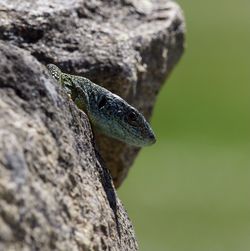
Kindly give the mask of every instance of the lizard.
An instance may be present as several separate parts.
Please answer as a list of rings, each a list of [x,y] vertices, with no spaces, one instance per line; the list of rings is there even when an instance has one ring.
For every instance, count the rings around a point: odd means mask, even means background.
[[[50,73],[55,80],[61,84],[78,108],[86,113],[92,125],[100,132],[110,137],[134,146],[141,147],[154,144],[156,141],[155,135],[150,125],[142,114],[136,109],[119,96],[115,94],[103,87],[94,83],[85,77],[63,73],[55,64],[48,64],[47,67]]]

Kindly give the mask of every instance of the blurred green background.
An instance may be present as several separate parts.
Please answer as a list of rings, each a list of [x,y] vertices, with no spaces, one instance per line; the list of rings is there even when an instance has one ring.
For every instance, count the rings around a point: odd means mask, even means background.
[[[159,96],[152,120],[153,127],[156,133],[158,140],[157,144],[142,150],[123,186],[119,190],[119,194],[134,224],[141,251],[250,251],[250,68],[250,0],[211,0],[207,1],[195,0],[178,0],[185,13],[187,28],[187,49],[180,62],[171,75]]]

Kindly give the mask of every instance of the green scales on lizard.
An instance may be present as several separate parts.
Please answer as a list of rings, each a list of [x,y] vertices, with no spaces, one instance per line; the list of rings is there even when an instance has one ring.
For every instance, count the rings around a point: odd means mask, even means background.
[[[52,76],[59,82],[71,97],[75,104],[88,115],[91,124],[101,132],[106,135],[131,145],[140,147],[153,144],[156,141],[155,136],[149,124],[141,113],[120,97],[104,88],[95,84],[88,79],[83,77],[62,73],[58,67],[50,63],[47,67]]]

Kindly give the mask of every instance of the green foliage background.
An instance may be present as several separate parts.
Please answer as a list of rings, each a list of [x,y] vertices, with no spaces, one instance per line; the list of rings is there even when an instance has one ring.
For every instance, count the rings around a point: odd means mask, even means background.
[[[120,196],[134,224],[141,251],[250,251],[250,68],[250,0],[206,0],[178,0],[186,15],[187,29],[187,47],[186,52],[159,95],[152,121],[158,140],[157,144],[142,150],[123,186],[119,190]]]

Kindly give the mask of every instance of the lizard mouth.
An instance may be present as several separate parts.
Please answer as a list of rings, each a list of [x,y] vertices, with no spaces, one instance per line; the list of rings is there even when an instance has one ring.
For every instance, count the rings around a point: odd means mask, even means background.
[[[132,140],[134,141],[134,143],[128,142],[128,144],[129,144],[140,147],[147,146],[154,144],[156,142],[156,138],[154,133],[150,126],[149,125],[144,128],[139,135],[137,133],[130,130],[123,125],[121,123],[120,125],[124,130],[128,132],[129,135],[131,135],[130,138],[134,138],[136,140]]]

